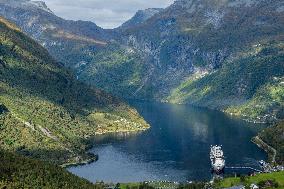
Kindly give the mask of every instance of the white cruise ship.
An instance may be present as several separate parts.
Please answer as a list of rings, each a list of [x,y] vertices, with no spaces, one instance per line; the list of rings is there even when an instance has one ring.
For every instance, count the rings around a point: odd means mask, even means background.
[[[224,172],[225,164],[224,154],[221,146],[214,145],[216,146],[211,146],[210,155],[211,162],[212,168],[214,173],[219,174],[223,173]]]

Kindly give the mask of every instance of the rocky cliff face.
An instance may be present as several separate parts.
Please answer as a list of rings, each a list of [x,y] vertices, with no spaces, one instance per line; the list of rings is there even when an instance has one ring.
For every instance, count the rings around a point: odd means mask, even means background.
[[[139,11],[131,20],[115,30],[104,30],[90,23],[65,21],[40,8],[30,17],[30,13],[7,2],[3,4],[3,0],[0,13],[19,24],[24,30],[45,45],[54,56],[77,71],[78,78],[123,98],[136,98],[140,99],[166,101],[177,103],[187,103],[221,109],[228,112],[244,116],[253,114],[255,118],[261,115],[260,121],[264,116],[281,117],[283,110],[283,93],[280,89],[283,75],[283,44],[284,20],[283,16],[284,8],[284,3],[280,0],[177,0],[174,4],[163,10],[149,9],[145,11]],[[62,30],[54,29],[51,35],[44,35],[41,29],[33,32],[29,24],[34,17],[43,18],[34,27],[42,26],[43,20],[58,19],[56,28],[65,26]],[[247,112],[254,106],[260,107],[256,112]],[[27,21],[22,22],[19,15],[27,15]],[[271,93],[263,95],[262,91],[267,87]],[[270,99],[275,100],[275,104],[269,106]],[[271,94],[277,91],[278,100]],[[2,7],[9,7],[9,11],[4,11]],[[50,17],[40,16],[47,13]],[[266,96],[262,100],[260,96]],[[60,41],[53,41],[55,38]],[[76,23],[79,27],[75,27]],[[84,32],[80,28],[84,28]]]

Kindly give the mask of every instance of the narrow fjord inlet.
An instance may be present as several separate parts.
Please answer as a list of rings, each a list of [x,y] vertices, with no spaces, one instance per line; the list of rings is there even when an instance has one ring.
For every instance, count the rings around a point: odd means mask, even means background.
[[[265,126],[263,125],[255,124],[232,118],[220,112],[183,105],[176,105],[135,101],[131,103],[151,125],[151,129],[143,133],[131,134],[117,134],[101,136],[96,136],[96,145],[91,151],[99,156],[99,160],[93,164],[75,167],[68,169],[73,173],[94,182],[99,181],[128,183],[129,182],[139,182],[147,180],[191,181],[192,180],[209,180],[211,177],[211,166],[209,154],[211,144],[222,144],[225,153],[226,163],[229,166],[244,166],[258,167],[257,160],[265,159],[265,153],[250,141],[254,135]]]
[[[113,0],[0,0],[0,189],[208,189],[257,189],[284,188],[284,0]]]

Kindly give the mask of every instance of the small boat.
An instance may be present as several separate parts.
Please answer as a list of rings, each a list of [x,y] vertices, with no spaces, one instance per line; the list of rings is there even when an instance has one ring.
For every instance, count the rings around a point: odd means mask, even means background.
[[[265,166],[266,164],[267,163],[263,160],[260,160],[259,163],[261,166]]]
[[[224,154],[221,146],[215,145],[216,146],[211,146],[210,154],[210,158],[212,167],[212,172],[217,173],[215,174],[220,174],[224,173],[225,163]]]

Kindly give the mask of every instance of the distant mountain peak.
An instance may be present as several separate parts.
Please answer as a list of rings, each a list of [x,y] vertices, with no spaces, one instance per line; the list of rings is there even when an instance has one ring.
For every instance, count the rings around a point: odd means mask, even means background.
[[[159,8],[147,8],[149,9],[141,10],[137,11],[135,15],[129,20],[125,22],[125,23],[121,25],[121,28],[125,28],[132,27],[136,25],[141,24],[156,14],[165,9]]]
[[[47,12],[52,13],[54,13],[50,10],[52,9],[49,9],[45,2],[41,1],[30,1],[31,3],[35,5],[39,8]]]
[[[54,14],[53,13],[48,7],[45,2],[41,1],[24,0],[0,0],[0,3],[7,5],[10,5],[11,7],[26,8],[40,9],[46,12],[50,13]]]

